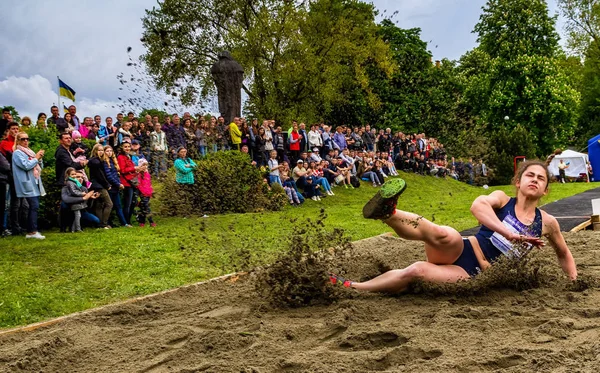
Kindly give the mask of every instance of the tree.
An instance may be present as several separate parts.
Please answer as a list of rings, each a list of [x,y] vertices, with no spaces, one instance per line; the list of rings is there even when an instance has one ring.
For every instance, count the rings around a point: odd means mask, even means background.
[[[478,36],[479,47],[491,57],[509,60],[516,56],[529,55],[553,57],[559,49],[558,44],[559,37],[555,29],[556,16],[550,18],[547,4],[545,0],[488,0],[478,23],[474,29]]]
[[[600,2],[596,0],[558,0],[558,5],[566,21],[565,27],[567,31],[567,45],[570,50],[581,56],[585,56],[591,45],[595,52],[600,52]]]
[[[146,115],[149,115],[153,117],[157,115],[159,119],[159,123],[164,123],[165,119],[165,118],[170,115],[165,111],[160,109],[143,109],[139,115],[139,117],[138,117],[140,121],[144,121]]]
[[[588,139],[600,134],[600,51],[596,51],[595,47],[590,46],[590,50],[586,53],[587,57],[584,63],[581,96],[581,103],[579,120],[576,132],[577,145],[582,148],[586,147]]]
[[[377,107],[379,100],[372,92],[366,69],[370,62],[390,73],[392,66],[386,45],[377,37],[374,6],[357,0],[320,0],[308,2],[265,0],[248,1],[244,0],[166,0],[147,12],[143,20],[144,31],[142,41],[148,51],[141,57],[159,88],[176,92],[184,104],[196,103],[214,93],[214,85],[209,70],[220,50],[229,50],[234,58],[244,67],[246,79],[242,88],[248,96],[246,112],[259,116],[274,118],[285,122],[292,118],[315,120],[336,107],[350,101],[358,91],[370,107]]]
[[[489,0],[479,21],[474,30],[479,33],[478,40],[482,43],[471,56],[479,56],[484,63],[480,72],[474,72],[465,94],[470,99],[475,111],[487,125],[491,133],[500,133],[500,130],[513,130],[519,125],[523,126],[531,136],[534,146],[534,154],[540,157],[544,157],[556,148],[566,145],[573,135],[576,122],[579,93],[571,86],[571,82],[560,62],[558,39],[555,29],[555,18],[548,15],[547,4],[542,0]],[[502,118],[509,117],[508,121]]]
[[[4,109],[6,109],[10,110],[10,112],[13,118],[13,121],[20,123],[21,122],[21,118],[18,112],[14,107],[15,106],[0,106],[1,107]]]

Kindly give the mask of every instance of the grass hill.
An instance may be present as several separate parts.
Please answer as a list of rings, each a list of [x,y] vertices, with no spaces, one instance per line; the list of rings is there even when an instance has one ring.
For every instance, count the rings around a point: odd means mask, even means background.
[[[323,208],[327,214],[326,226],[342,228],[354,241],[392,230],[380,222],[362,219],[361,208],[377,190],[365,182],[359,189],[333,188],[336,195],[317,202],[308,199],[300,208],[289,207],[280,212],[224,215],[190,219],[155,217],[158,227],[103,230],[88,229],[82,234],[63,234],[45,231],[46,241],[27,240],[23,237],[0,238],[0,327],[5,328],[34,322],[137,296],[143,295],[207,279],[258,263],[267,263],[288,246],[292,230],[304,224],[306,218],[316,219]],[[409,187],[399,201],[398,208],[415,212],[440,224],[449,225],[461,230],[475,226],[476,222],[469,212],[470,204],[476,196],[499,188],[513,194],[512,186],[497,187],[486,190],[454,181],[403,173]],[[593,188],[596,184],[574,183],[570,184],[552,184],[550,194],[544,202],[550,202]]]

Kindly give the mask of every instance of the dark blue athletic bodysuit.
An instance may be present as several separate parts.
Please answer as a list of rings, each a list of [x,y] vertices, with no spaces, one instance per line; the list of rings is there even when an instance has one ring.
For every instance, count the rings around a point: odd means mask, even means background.
[[[536,208],[534,222],[528,226],[519,221],[516,215],[515,210],[516,198],[510,198],[509,202],[501,208],[495,211],[498,218],[508,229],[515,233],[536,237],[541,237],[542,233],[542,215],[539,209]],[[475,236],[483,253],[487,260],[492,263],[501,255],[509,255],[512,249],[512,244],[502,236],[482,224],[479,231]],[[472,277],[476,275],[480,272],[479,264],[476,257],[472,246],[468,238],[463,238],[464,245],[462,254],[453,264],[461,267]]]

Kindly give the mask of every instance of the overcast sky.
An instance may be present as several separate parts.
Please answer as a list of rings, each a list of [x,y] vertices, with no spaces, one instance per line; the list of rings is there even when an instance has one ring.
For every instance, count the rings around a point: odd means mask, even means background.
[[[21,115],[37,116],[39,112],[49,113],[49,107],[57,102],[57,75],[77,92],[77,104],[79,117],[95,115],[114,116],[119,108],[114,108],[122,91],[116,77],[120,72],[129,73],[127,47],[131,45],[133,58],[139,56],[143,51],[140,40],[142,29],[140,20],[144,14],[144,10],[156,4],[155,0],[55,0],[51,1],[35,0],[2,0],[2,21],[0,25],[0,50],[2,54],[0,65],[0,105],[14,105]],[[428,42],[435,59],[456,59],[476,45],[476,36],[471,32],[478,19],[486,0],[373,0],[383,17],[395,11],[399,12],[395,18],[399,27],[406,28],[418,27],[422,29],[422,39]],[[555,0],[549,0],[551,14],[557,13]],[[68,107],[70,100],[61,98]],[[562,25],[559,19],[559,32]]]

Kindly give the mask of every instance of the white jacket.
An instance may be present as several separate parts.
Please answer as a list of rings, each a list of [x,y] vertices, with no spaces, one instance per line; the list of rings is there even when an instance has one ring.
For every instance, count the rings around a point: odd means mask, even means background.
[[[308,134],[308,143],[310,150],[314,147],[322,147],[323,145],[323,141],[321,135],[318,131],[309,131]]]

